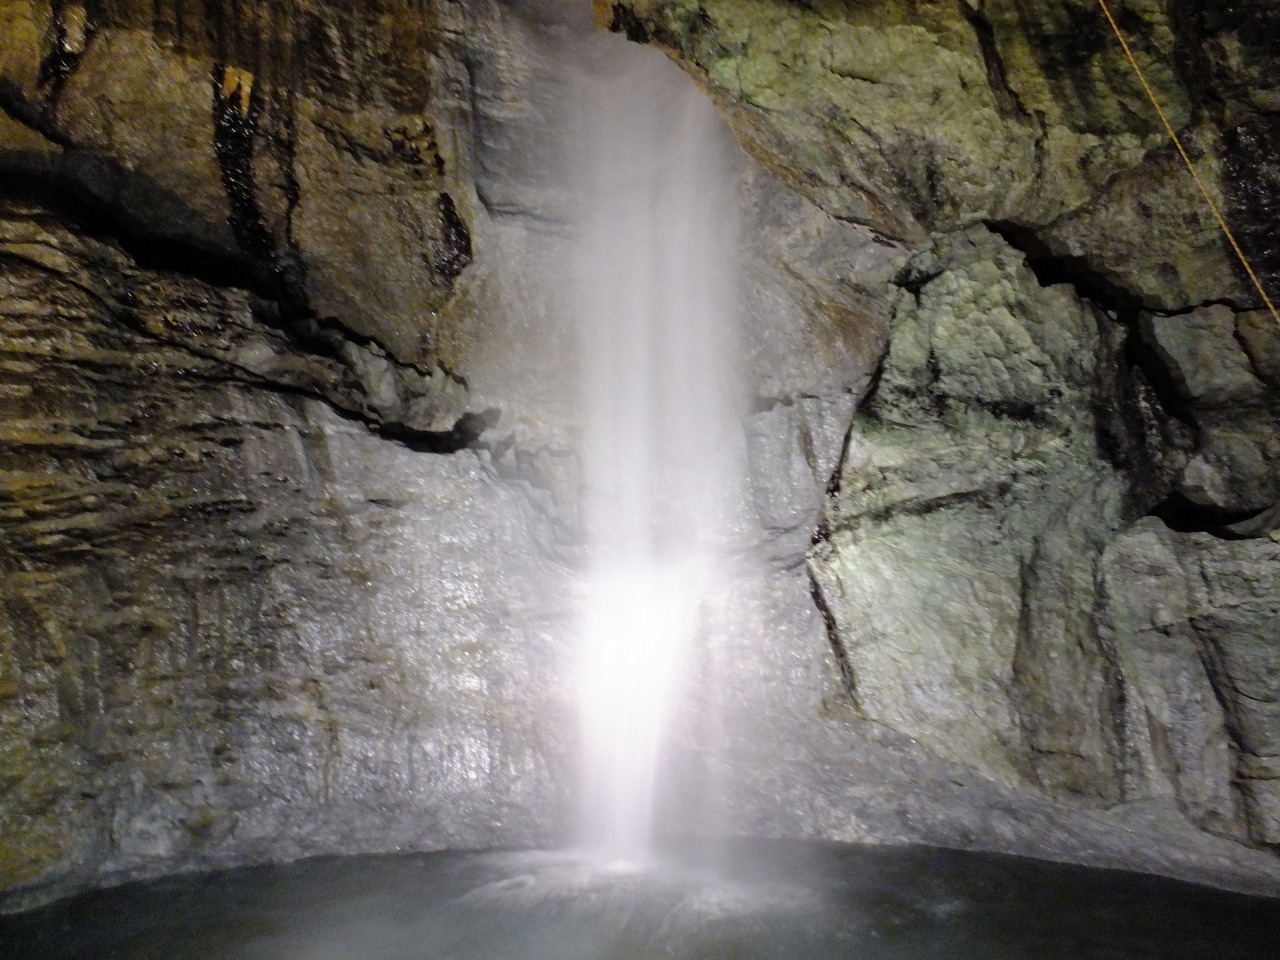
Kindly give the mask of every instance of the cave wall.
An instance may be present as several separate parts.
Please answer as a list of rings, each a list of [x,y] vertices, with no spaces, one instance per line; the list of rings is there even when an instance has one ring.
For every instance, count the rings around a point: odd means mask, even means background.
[[[853,424],[807,560],[850,698],[860,717],[901,732],[993,780],[1079,808],[1118,810],[1129,804],[1167,804],[1204,831],[1263,844],[1273,821],[1272,741],[1257,739],[1274,704],[1272,650],[1280,641],[1274,584],[1280,436],[1273,366],[1280,333],[1163,130],[1095,2],[840,2],[625,0],[595,3],[598,24],[666,50],[710,93],[752,156],[829,214],[868,227],[916,252],[890,284],[891,330],[887,354]],[[1203,179],[1274,296],[1276,105],[1267,65],[1275,60],[1276,16],[1270,5],[1115,2],[1117,17]]]
[[[498,11],[416,4],[319,6],[6,3],[3,7],[0,252],[4,352],[2,738],[0,886],[64,890],[114,877],[344,851],[549,844],[562,834],[568,781],[564,646],[573,583],[559,556],[573,517],[552,495],[568,428],[542,430],[532,451],[519,444],[521,422],[557,423],[543,370],[502,378],[507,357],[467,353],[478,336],[535,360],[564,347],[563,331],[519,333],[479,259],[503,240],[478,197],[471,134],[485,110],[532,107],[514,94],[521,59],[494,54],[481,81],[468,77],[465,50],[518,29]],[[501,417],[508,430],[481,450],[478,437]]]
[[[576,201],[565,159],[578,73],[584,39],[590,14],[550,4],[392,4],[373,17],[365,5],[4,4],[0,106],[0,336],[4,382],[2,563],[0,877],[7,909],[106,880],[323,853],[555,844],[570,834],[574,722],[566,691],[581,535],[578,525],[573,305],[564,287]],[[889,314],[877,292],[902,256],[864,229],[833,220],[744,159],[740,169],[753,311],[745,333],[758,502],[795,572],[851,414],[882,350]],[[808,626],[818,623],[803,576],[781,591]]]
[[[1166,798],[1203,829],[1241,839],[1264,836],[1270,816],[1253,796],[1269,789],[1253,771],[1276,750],[1272,741],[1242,739],[1240,717],[1269,716],[1277,609],[1274,587],[1277,556],[1267,513],[1213,534],[1172,531],[1152,510],[1158,497],[1194,468],[1188,427],[1170,416],[1141,372],[1124,361],[1125,328],[1067,285],[1041,286],[1018,251],[983,226],[937,240],[903,272],[891,343],[879,381],[857,417],[810,561],[859,710],[1000,781],[1074,804],[1104,808],[1149,798]],[[1242,349],[1229,333],[1218,345],[1239,355],[1195,366],[1196,375],[1226,391],[1234,381],[1258,390]],[[1216,306],[1177,320],[1179,337],[1214,313],[1218,332],[1235,321],[1230,309]],[[1222,664],[1243,655],[1255,666],[1250,693]],[[1240,401],[1225,415],[1233,425],[1254,415],[1254,404]],[[1208,333],[1194,342],[1207,352]]]
[[[559,843],[571,819],[573,716],[566,689],[580,554],[571,289],[573,90],[625,40],[590,32],[590,9],[548,0],[222,3],[0,0],[0,576],[0,884],[6,907],[124,877],[323,853]],[[709,599],[668,755],[663,815],[674,828],[842,840],[974,846],[1167,873],[1252,889],[1280,889],[1275,762],[1276,639],[1277,361],[1280,345],[1104,34],[1083,30],[1086,3],[631,2],[595,5],[607,26],[666,49],[712,96],[740,139],[743,425],[729,567]],[[1269,11],[1245,2],[1220,12],[1157,2],[1124,5],[1124,23],[1266,277],[1274,270]]]
[[[519,491],[495,477],[471,453],[425,455],[378,438],[362,423],[299,391],[288,391],[152,333],[157,326],[228,339],[255,326],[247,293],[140,269],[115,247],[76,236],[46,213],[15,206],[3,211],[5,366],[3,606],[0,614],[6,886],[55,870],[63,881],[339,850],[550,842],[564,798],[563,665],[554,639],[563,629],[569,584],[562,570],[536,563],[553,525]]]
[[[1038,244],[1034,253],[1072,260],[1098,284],[1113,286],[1151,308],[1174,312],[1215,299],[1248,305],[1255,297],[1161,127],[1095,2],[1084,0],[871,0],[706,0],[598,0],[599,22],[666,48],[693,71],[724,110],[748,150],[823,209],[907,240],[988,220],[1021,228]],[[1276,54],[1275,8],[1263,1],[1221,5],[1153,0],[1117,0],[1114,10],[1172,123],[1183,131],[1201,175],[1238,228],[1255,260],[1272,281],[1276,97],[1268,66]]]

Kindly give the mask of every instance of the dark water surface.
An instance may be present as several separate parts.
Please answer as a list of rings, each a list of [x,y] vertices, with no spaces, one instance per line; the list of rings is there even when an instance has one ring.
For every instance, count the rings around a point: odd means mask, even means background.
[[[706,850],[647,869],[596,866],[558,853],[425,854],[323,859],[169,879],[95,892],[22,915],[0,917],[0,956],[8,960],[469,960],[621,960],[635,958],[922,960],[1280,959],[1280,901],[1248,897],[1147,876],[1053,864],[1013,857],[922,848],[883,848],[754,843],[717,849],[708,868]]]

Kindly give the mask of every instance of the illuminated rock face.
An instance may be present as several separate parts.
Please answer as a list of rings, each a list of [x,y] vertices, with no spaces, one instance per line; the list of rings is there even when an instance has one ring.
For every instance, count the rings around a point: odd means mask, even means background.
[[[78,238],[44,215],[5,210],[4,345],[8,358],[3,635],[6,877],[11,884],[54,864],[124,871],[371,847],[550,843],[566,781],[557,633],[562,633],[569,586],[564,570],[541,561],[553,524],[472,452],[423,454],[387,441],[302,391],[285,391],[215,354],[239,333],[263,335],[298,372],[310,369],[306,355],[290,354],[256,325],[247,294],[138,268],[112,246]],[[167,339],[171,327],[196,340]]]
[[[301,13],[285,5],[251,30],[230,7],[207,29],[182,10],[160,25],[105,7],[87,23],[87,48],[60,54],[62,13],[24,3],[4,5],[3,165],[4,534],[0,712],[4,757],[2,885],[58,890],[112,876],[370,849],[554,845],[568,838],[574,731],[570,656],[581,544],[569,298],[558,284],[575,204],[558,141],[570,126],[564,47],[584,43],[580,31],[559,37],[529,11],[449,6],[421,42],[395,53],[409,7],[366,23],[340,4]],[[833,405],[803,487],[762,475],[777,497],[798,499],[782,525],[802,551],[851,408],[882,347],[885,312],[867,288],[891,274],[900,252],[825,216],[756,170],[742,170],[751,222],[752,386],[766,404]],[[809,455],[816,447],[800,425],[770,440]],[[57,53],[59,75],[49,83],[40,64]]]
[[[84,42],[62,49],[69,8],[10,2],[0,7],[4,75],[0,307],[5,368],[0,719],[4,769],[0,884],[93,882],[95,877],[348,850],[554,844],[562,826],[571,720],[559,641],[568,628],[571,584],[561,556],[572,535],[571,508],[553,502],[556,477],[568,461],[563,428],[542,431],[533,450],[506,438],[502,458],[472,447],[504,406],[510,436],[522,419],[558,422],[510,377],[497,398],[480,360],[457,369],[477,320],[504,319],[476,262],[484,215],[473,178],[469,118],[451,114],[449,70],[462,68],[437,48],[449,31],[419,5],[221,8],[180,5],[158,23],[123,5],[95,7]],[[563,343],[535,335],[502,348],[553,357]],[[548,363],[518,381],[549,379]]]
[[[349,851],[558,844],[567,834],[575,724],[568,660],[582,555],[573,329],[564,277],[576,191],[562,161],[575,63],[600,55],[589,10],[551,0],[400,3],[86,5],[0,0],[0,883],[14,903],[123,875]],[[1076,3],[876,4],[634,1],[597,6],[619,30],[665,47],[711,94],[747,149],[740,166],[745,486],[726,533],[741,561],[710,598],[659,784],[659,813],[674,829],[983,846],[1266,888],[1280,873],[1261,847],[1277,843],[1276,522],[1280,335],[1250,294],[1107,40]],[[1274,271],[1275,11],[1262,1],[1174,16],[1172,5],[1117,3],[1162,95],[1267,280]]]
[[[1125,482],[1098,449],[1094,399],[1113,404],[1118,397],[1100,396],[1099,367],[1116,364],[1110,323],[1065,286],[1042,289],[1015,250],[981,227],[944,241],[913,262],[902,282],[889,351],[879,383],[854,425],[812,566],[835,625],[859,706],[865,713],[1005,782],[1108,804],[1120,800],[1118,692],[1106,650],[1098,637],[1093,599],[1099,551],[1123,522]]]
[[[1271,528],[1266,513],[1235,526],[1237,541],[1172,531],[1155,515],[1132,524],[1172,491],[1185,491],[1215,434],[1202,427],[1198,447],[1141,372],[1124,361],[1125,328],[1066,285],[1041,287],[1018,252],[982,227],[939,239],[901,274],[889,349],[877,384],[856,418],[810,562],[859,711],[999,781],[1074,804],[1100,806],[1164,797],[1204,829],[1239,838],[1268,829],[1262,803],[1236,793],[1235,777],[1256,781],[1248,790],[1266,792],[1252,759],[1273,756],[1275,741],[1239,739],[1272,694],[1245,690],[1273,682],[1262,637],[1276,626],[1274,543],[1243,540]],[[1184,362],[1156,368],[1176,376],[1199,424],[1230,420],[1242,445],[1268,433],[1248,430],[1275,405],[1233,337],[1236,315],[1221,306],[1181,317],[1144,321],[1145,337]],[[1243,658],[1261,673],[1243,681],[1222,665]],[[1235,474],[1219,486],[1245,497],[1252,488]],[[1167,518],[1174,523],[1197,515],[1189,499],[1184,507]],[[1254,484],[1272,481],[1266,470],[1250,474]]]
[[[1264,785],[1275,744],[1243,739],[1259,706],[1222,664],[1248,650],[1250,668],[1271,679],[1261,634],[1276,632],[1276,608],[1253,590],[1274,580],[1274,553],[1260,541],[1277,528],[1280,411],[1271,362],[1280,336],[1166,137],[1096,3],[810,3],[622,0],[596,5],[601,24],[667,50],[710,92],[753,155],[821,208],[921,250],[890,287],[894,318],[886,358],[853,428],[809,558],[850,694],[860,713],[1004,783],[1086,807],[1165,796],[1195,823],[1227,837],[1263,836],[1275,814]],[[1266,283],[1277,288],[1275,239],[1263,222],[1276,203],[1277,126],[1271,84],[1262,73],[1276,55],[1274,7],[1246,2],[1226,10],[1118,2],[1114,5],[1158,96]],[[1155,593],[1187,594],[1181,563],[1217,584],[1193,601],[1195,628],[1134,627],[1129,616]],[[1146,514],[1164,533],[1131,539],[1124,531]]]

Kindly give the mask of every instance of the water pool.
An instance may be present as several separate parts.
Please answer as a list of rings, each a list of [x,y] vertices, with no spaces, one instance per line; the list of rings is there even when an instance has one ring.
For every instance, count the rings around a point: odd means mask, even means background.
[[[176,877],[93,892],[23,914],[0,917],[0,957],[27,960],[558,960],[629,960],[633,958],[933,960],[1109,960],[1217,958],[1273,960],[1280,955],[1280,900],[1250,897],[1143,875],[1054,864],[1015,857],[924,848],[885,848],[779,843],[752,843],[684,851],[647,868],[593,864],[561,853],[449,853],[313,859],[285,865]]]

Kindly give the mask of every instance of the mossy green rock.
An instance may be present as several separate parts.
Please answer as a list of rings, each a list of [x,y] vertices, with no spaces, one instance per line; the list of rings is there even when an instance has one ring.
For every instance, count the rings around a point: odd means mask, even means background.
[[[618,0],[603,13],[613,28],[663,46],[695,75],[717,99],[748,150],[835,216],[858,220],[904,240],[985,221],[1009,224],[1035,238],[1036,252],[1064,257],[1154,309],[1177,310],[1215,299],[1256,300],[1203,197],[1173,147],[1096,2],[1085,0],[994,0],[957,2],[724,0]],[[1158,99],[1185,141],[1215,201],[1244,219],[1257,202],[1225,142],[1218,97],[1247,94],[1268,54],[1240,40],[1249,11],[1204,20],[1164,0],[1116,0],[1113,8]],[[1260,239],[1253,250],[1264,259],[1270,249]]]

